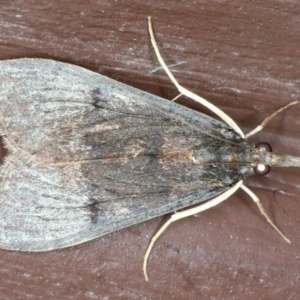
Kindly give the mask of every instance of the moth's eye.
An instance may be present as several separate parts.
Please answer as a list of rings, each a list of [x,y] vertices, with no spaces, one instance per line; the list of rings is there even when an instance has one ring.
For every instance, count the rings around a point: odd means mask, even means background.
[[[256,175],[263,176],[269,173],[271,168],[270,167],[269,165],[268,165],[259,164],[254,167],[254,171]],[[261,142],[256,145],[256,149],[258,149],[263,152],[264,151],[268,152],[272,152],[272,148],[271,147],[268,143],[262,142]]]
[[[262,176],[266,175],[270,172],[270,168],[271,169],[269,165],[258,164],[258,165],[254,167],[254,171],[256,175]]]
[[[260,150],[261,151],[272,152],[272,148],[271,147],[268,143],[262,142],[258,143],[255,147],[255,148]]]

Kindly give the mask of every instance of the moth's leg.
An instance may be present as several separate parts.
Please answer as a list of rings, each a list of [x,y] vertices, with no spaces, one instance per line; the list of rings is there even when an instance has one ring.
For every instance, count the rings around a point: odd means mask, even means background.
[[[295,105],[299,103],[298,101],[294,101],[283,107],[274,112],[273,114],[268,117],[258,126],[253,130],[244,136],[247,138],[248,138],[253,135],[262,130],[271,120],[273,118],[283,111],[290,107],[291,106]]]
[[[241,187],[252,199],[257,205],[261,213],[266,219],[268,222],[280,235],[287,243],[291,243],[291,242],[279,229],[273,222],[269,217],[266,212],[262,204],[257,196],[248,188],[244,185],[242,183]]]
[[[181,92],[180,94],[176,96],[176,97],[171,100],[173,102],[175,102],[178,98],[182,96]]]
[[[166,229],[170,224],[178,220],[189,216],[194,215],[215,206],[229,198],[236,190],[240,188],[243,182],[241,179],[234,187],[233,185],[233,187],[222,194],[210,200],[204,204],[200,205],[196,207],[179,212],[175,213],[171,217],[160,229],[152,238],[144,257],[143,269],[145,280],[148,281],[147,270],[147,264],[148,258],[153,247],[155,242]]]
[[[180,85],[179,84],[170,71],[165,63],[162,58],[155,40],[151,22],[151,17],[148,17],[148,26],[152,44],[156,53],[156,55],[161,65],[173,83],[181,94],[186,96],[203,105],[209,109],[221,118],[241,136],[244,138],[244,134],[238,125],[226,114],[221,110],[203,98],[188,90]]]

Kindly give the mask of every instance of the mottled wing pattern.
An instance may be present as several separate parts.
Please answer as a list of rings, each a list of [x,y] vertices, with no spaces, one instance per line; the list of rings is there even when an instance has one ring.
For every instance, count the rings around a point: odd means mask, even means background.
[[[0,171],[1,187],[0,216],[0,248],[30,251],[41,251],[65,247],[83,242],[110,232],[208,199],[222,193],[240,179],[232,169],[223,167],[222,176],[218,172],[222,166],[211,164],[194,164],[190,152],[195,149],[204,149],[212,153],[220,141],[224,145],[236,144],[244,147],[245,141],[227,126],[211,118],[144,92],[140,91],[79,67],[49,60],[37,59],[19,59],[0,62],[0,131],[9,153]]]

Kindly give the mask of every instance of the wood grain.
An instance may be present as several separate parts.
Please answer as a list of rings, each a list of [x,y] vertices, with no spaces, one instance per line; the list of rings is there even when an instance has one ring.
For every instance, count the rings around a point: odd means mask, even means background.
[[[177,95],[176,90],[162,70],[150,75],[151,70],[159,66],[150,42],[147,30],[147,15],[152,16],[156,38],[167,63],[186,62],[171,70],[180,84],[209,100],[230,115],[247,133],[275,110],[291,101],[298,100],[300,85],[299,60],[300,4],[296,1],[213,1],[108,1],[30,1],[13,3],[6,0],[0,4],[0,59],[28,57],[49,58],[82,66],[138,88],[169,99]],[[265,177],[252,177],[246,182],[259,197],[278,226],[293,242],[288,246],[267,223],[257,210],[256,205],[240,190],[231,199],[214,209],[172,225],[157,243],[149,261],[149,283],[144,282],[142,271],[143,256],[151,237],[162,223],[165,217],[155,219],[111,234],[90,242],[63,250],[41,253],[22,253],[1,250],[0,299],[297,299],[300,291],[299,272],[300,227],[299,180],[299,169],[274,169]],[[254,142],[266,141],[271,144],[274,152],[299,155],[299,107],[294,107],[274,119],[263,132],[252,138]],[[190,107],[208,113],[201,107],[182,97],[179,102]]]

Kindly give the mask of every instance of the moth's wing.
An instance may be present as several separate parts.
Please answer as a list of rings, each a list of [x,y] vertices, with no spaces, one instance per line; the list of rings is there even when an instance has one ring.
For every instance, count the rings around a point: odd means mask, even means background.
[[[119,83],[100,75],[75,66],[43,59],[20,59],[0,62],[0,133],[9,152],[0,171],[1,187],[0,214],[0,248],[30,251],[41,251],[65,247],[83,242],[113,231],[208,199],[225,191],[241,178],[231,169],[219,171],[222,166],[193,164],[190,154],[192,150],[206,147],[207,151],[212,151],[216,142],[242,144],[246,142],[225,125],[211,118],[162,99]]]

